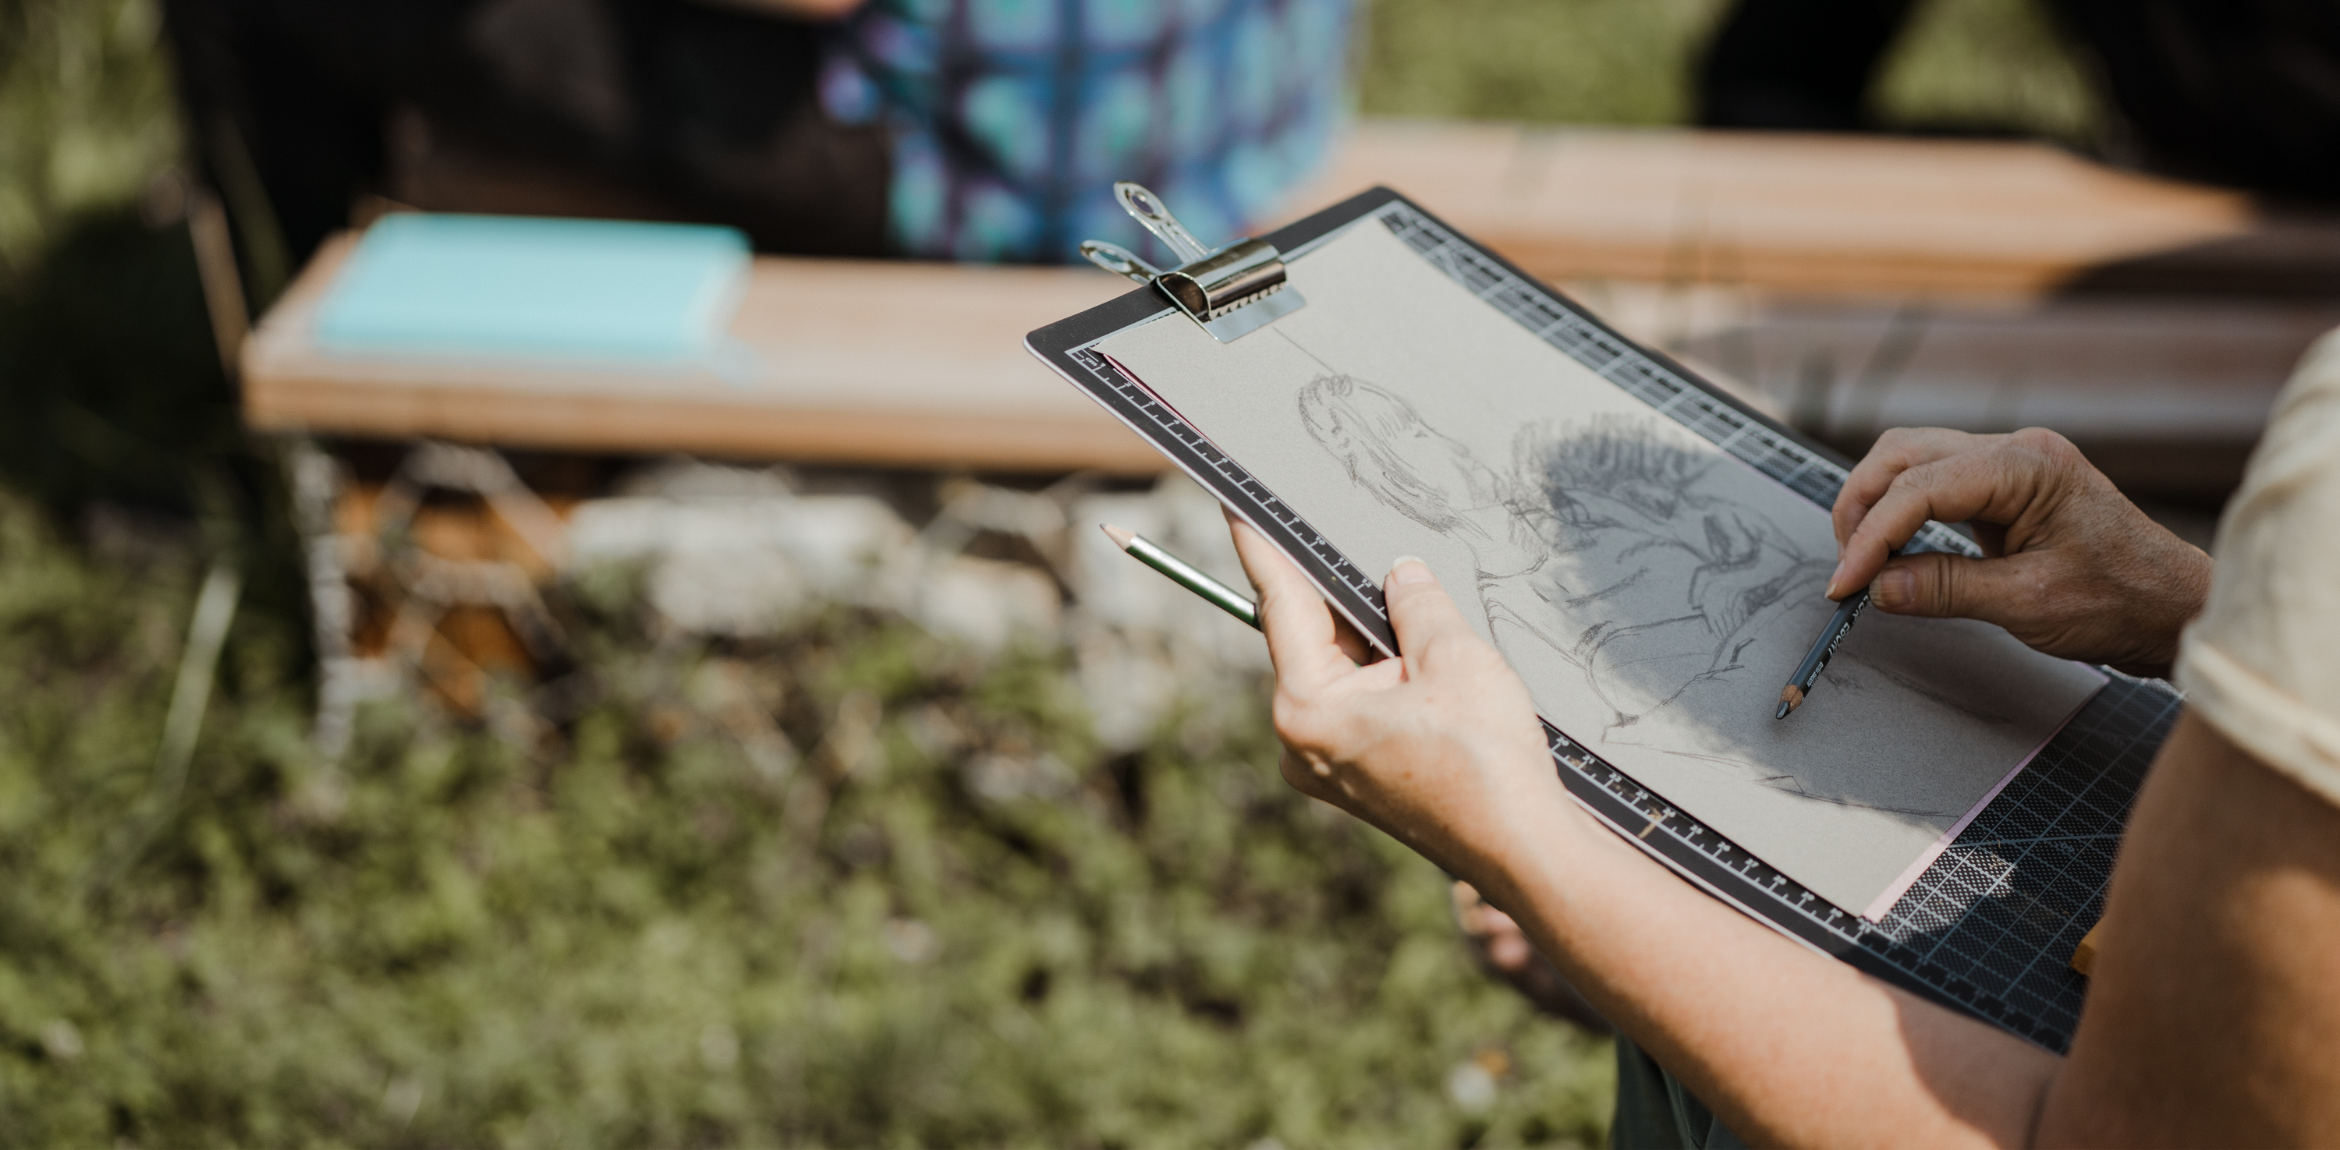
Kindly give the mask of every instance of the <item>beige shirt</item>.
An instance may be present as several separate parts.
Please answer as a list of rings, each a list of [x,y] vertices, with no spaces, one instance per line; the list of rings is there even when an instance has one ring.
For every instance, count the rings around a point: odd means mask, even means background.
[[[2278,399],[2267,434],[2252,456],[2242,485],[2221,520],[2214,550],[2217,564],[2207,608],[2184,634],[2175,678],[2193,709],[2238,747],[2340,804],[2340,331],[2315,345]]]

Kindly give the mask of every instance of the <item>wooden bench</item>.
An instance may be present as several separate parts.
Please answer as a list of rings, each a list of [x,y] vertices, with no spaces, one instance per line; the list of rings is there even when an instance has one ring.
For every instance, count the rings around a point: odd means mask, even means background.
[[[1917,296],[2004,306],[2068,289],[2340,295],[2340,217],[2269,214],[2240,193],[2119,172],[2043,144],[1787,134],[1554,128],[1389,122],[1364,124],[1300,200],[1314,207],[1373,183],[1386,181],[1543,279],[1749,285],[1790,294],[1829,297]]]
[[[1321,178],[1294,199],[1293,216],[1377,182],[1393,185],[1542,277],[1571,284],[1609,280],[1660,304],[1638,307],[1606,289],[1587,293],[1641,337],[1682,347],[1735,325],[1761,332],[1768,310],[1838,301],[1889,319],[1914,305],[2017,313],[2068,292],[2157,291],[2287,297],[2283,340],[2302,344],[2340,293],[2340,228],[2330,220],[2270,216],[2236,193],[2117,173],[2041,145],[1659,131],[1554,130],[1446,124],[1368,123],[1356,129]],[[739,378],[340,358],[322,354],[307,337],[310,318],[349,250],[346,237],[323,249],[261,323],[241,355],[247,421],[256,429],[395,439],[438,437],[475,443],[601,453],[667,452],[927,468],[1144,473],[1164,467],[1158,455],[1021,350],[1023,333],[1128,289],[1100,271],[760,258],[732,332],[756,360]],[[1674,297],[1710,288],[1733,294],[1735,312],[1695,330],[1667,330]],[[2269,396],[2281,375],[2254,359],[2231,385]],[[2262,359],[2280,364],[2297,351],[2288,343]],[[1883,319],[1849,339],[1876,342]],[[2230,388],[2219,367],[2199,387]]]

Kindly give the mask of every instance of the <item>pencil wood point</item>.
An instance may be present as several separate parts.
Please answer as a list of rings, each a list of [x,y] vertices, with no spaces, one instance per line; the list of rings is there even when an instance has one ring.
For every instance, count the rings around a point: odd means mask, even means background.
[[[1121,549],[1127,550],[1135,537],[1134,532],[1109,524],[1100,524],[1102,531]]]
[[[1778,710],[1775,715],[1775,719],[1784,719],[1799,707],[1804,700],[1805,694],[1802,690],[1792,684],[1782,689]]]

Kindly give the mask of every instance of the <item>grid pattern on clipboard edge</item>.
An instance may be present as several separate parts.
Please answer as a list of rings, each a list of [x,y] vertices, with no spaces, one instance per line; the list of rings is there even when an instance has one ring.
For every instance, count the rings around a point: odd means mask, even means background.
[[[1729,871],[1740,885],[1732,894],[1785,924],[1795,919],[1904,977],[2053,1051],[2068,1047],[2086,986],[2062,961],[2094,919],[2135,787],[2175,712],[2176,695],[2161,684],[2116,677],[1921,877],[1881,923],[1872,924],[1819,898],[1652,793],[1546,724],[1556,761],[1646,821],[1643,839],[1662,834],[1669,854],[1686,852]],[[1549,298],[1401,202],[1377,211],[1379,220],[1457,281],[1563,351],[1822,507],[1830,504],[1844,477],[1842,469],[1736,411]],[[1090,347],[1071,349],[1070,362],[1129,405],[1200,472],[1214,473],[1319,560],[1369,610],[1378,586],[1268,489]],[[1967,539],[1932,524],[1924,541],[1943,550],[1972,553]]]

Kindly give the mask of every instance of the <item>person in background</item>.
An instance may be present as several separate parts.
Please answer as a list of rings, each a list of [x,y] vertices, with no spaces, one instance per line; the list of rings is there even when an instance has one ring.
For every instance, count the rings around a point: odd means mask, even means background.
[[[1113,239],[1165,263],[1171,257],[1130,221],[1110,193],[1114,180],[1135,180],[1156,191],[1206,244],[1232,239],[1263,216],[1323,158],[1344,110],[1349,0],[1217,0],[1182,5],[1146,0],[1019,5],[972,0],[875,0],[846,19],[829,51],[819,87],[823,108],[841,123],[883,123],[890,138],[889,230],[895,250],[927,258],[1055,262],[1073,259],[1083,238]]]
[[[1167,259],[1111,201],[1110,183],[1133,178],[1159,191],[1198,235],[1213,243],[1260,221],[1324,154],[1345,110],[1350,0],[1073,0],[1044,4],[981,0],[408,0],[362,5],[320,5],[291,0],[165,0],[191,127],[207,180],[221,191],[241,232],[267,231],[294,267],[329,234],[350,225],[353,202],[370,193],[428,209],[689,220],[737,225],[764,251],[1020,262],[1067,262],[1083,238],[1111,239]]]

